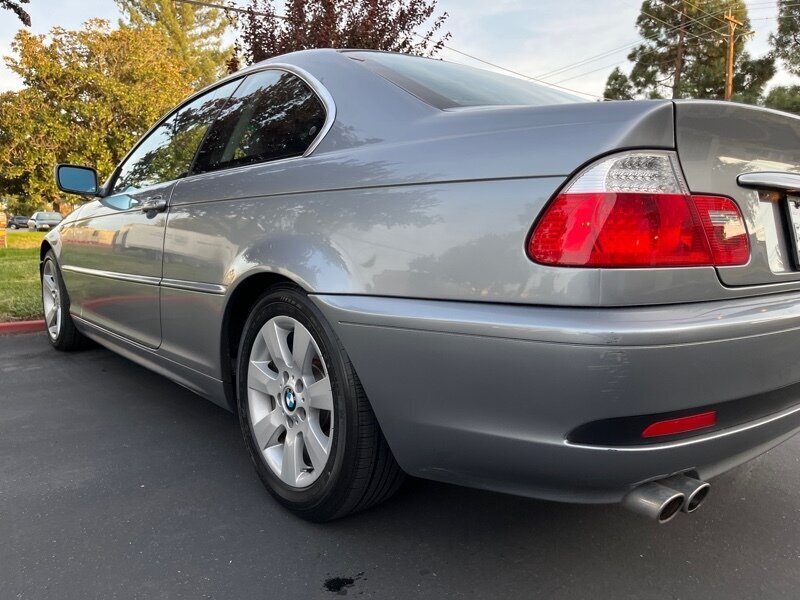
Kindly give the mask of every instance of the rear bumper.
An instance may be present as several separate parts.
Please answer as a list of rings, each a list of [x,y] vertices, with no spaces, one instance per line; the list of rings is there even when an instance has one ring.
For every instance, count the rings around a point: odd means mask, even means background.
[[[687,470],[708,479],[760,454],[800,431],[800,293],[744,300],[644,308],[588,309],[533,307],[356,296],[317,296],[313,297],[336,330],[353,361],[396,458],[406,471],[417,476],[546,499],[590,502],[615,502],[637,484]],[[774,394],[783,398],[783,409],[724,429],[677,441],[639,446],[569,444],[567,434],[585,423],[611,418],[667,413],[727,403],[763,402]]]

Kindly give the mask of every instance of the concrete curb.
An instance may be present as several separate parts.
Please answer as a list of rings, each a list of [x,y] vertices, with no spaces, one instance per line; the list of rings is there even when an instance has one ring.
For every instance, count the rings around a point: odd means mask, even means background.
[[[34,320],[32,321],[19,321],[3,323],[0,323],[0,336],[4,335],[26,333],[38,332],[45,329],[45,322],[42,320]]]

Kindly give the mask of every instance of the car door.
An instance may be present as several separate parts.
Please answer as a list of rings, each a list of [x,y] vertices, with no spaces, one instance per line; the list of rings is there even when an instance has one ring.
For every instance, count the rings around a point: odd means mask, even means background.
[[[164,119],[141,141],[116,170],[108,184],[108,194],[90,202],[82,208],[78,218],[62,230],[61,270],[70,296],[71,312],[84,320],[151,348],[158,348],[161,340],[160,291],[166,211],[175,183],[188,173],[199,145],[216,114],[239,83],[232,81],[193,99]]]

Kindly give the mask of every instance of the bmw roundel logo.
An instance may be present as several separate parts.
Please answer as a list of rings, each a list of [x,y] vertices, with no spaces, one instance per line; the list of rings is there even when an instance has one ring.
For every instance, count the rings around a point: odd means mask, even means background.
[[[296,407],[296,400],[295,393],[291,389],[287,389],[284,394],[284,399],[286,407],[289,411],[293,411]]]

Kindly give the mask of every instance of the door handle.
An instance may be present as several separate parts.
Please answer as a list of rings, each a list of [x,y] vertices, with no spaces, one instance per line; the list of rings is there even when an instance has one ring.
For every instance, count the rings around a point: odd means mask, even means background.
[[[146,213],[149,212],[163,212],[167,207],[167,202],[161,194],[156,196],[148,197],[142,202],[141,207],[141,211]]]

